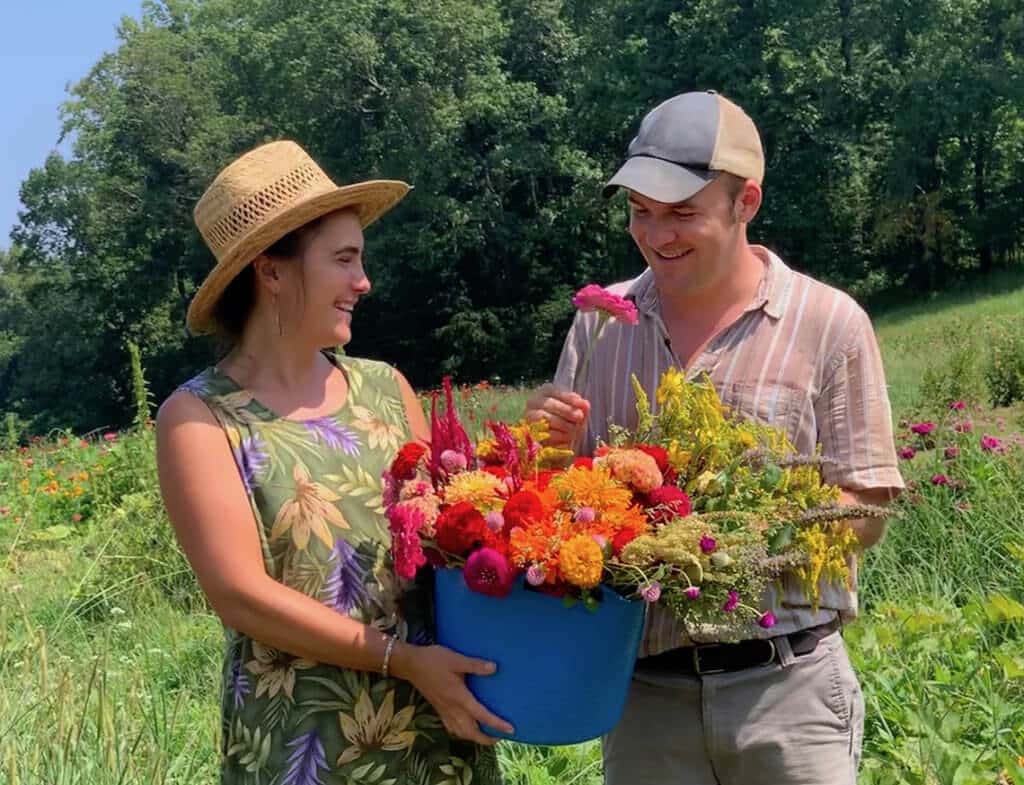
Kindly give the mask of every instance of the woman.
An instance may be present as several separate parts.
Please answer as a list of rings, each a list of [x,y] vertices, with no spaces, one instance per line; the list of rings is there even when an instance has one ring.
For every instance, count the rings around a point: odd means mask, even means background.
[[[161,407],[158,422],[158,461],[162,494],[178,538],[228,636],[224,667],[222,784],[258,781],[293,785],[315,783],[491,783],[500,780],[490,737],[477,724],[512,730],[478,703],[464,685],[464,673],[491,674],[494,666],[427,643],[424,614],[415,612],[412,593],[400,598],[389,557],[387,525],[381,511],[381,475],[402,442],[429,436],[424,417],[413,390],[399,373],[383,363],[346,357],[334,349],[350,341],[354,309],[371,288],[363,267],[363,229],[404,198],[409,186],[395,181],[374,181],[338,188],[294,142],[274,142],[248,153],[222,171],[195,207],[196,223],[218,261],[190,304],[187,322],[193,333],[216,333],[233,345],[226,357],[178,389]]]

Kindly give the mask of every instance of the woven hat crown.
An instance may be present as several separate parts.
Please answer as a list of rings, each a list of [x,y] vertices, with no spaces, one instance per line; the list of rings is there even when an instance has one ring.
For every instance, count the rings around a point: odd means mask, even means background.
[[[196,223],[208,246],[219,260],[229,256],[232,248],[255,229],[299,202],[334,190],[338,187],[303,149],[292,141],[279,141],[262,146],[235,161],[221,172],[197,203],[194,213]]]

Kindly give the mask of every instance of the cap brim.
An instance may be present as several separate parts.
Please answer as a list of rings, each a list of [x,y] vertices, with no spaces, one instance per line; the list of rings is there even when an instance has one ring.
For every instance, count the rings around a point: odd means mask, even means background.
[[[686,167],[656,158],[637,156],[628,159],[603,189],[603,195],[607,198],[613,195],[621,186],[656,201],[670,204],[684,201],[692,197],[715,179],[716,172],[699,173]]]

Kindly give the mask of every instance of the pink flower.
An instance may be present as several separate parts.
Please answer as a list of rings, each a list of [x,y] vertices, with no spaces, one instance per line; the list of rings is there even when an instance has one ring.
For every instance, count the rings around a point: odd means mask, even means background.
[[[4,506],[0,507],[0,516],[6,516],[9,514],[10,510],[9,506]]]
[[[733,612],[739,606],[739,597],[738,593],[730,590],[727,601],[723,605],[723,611],[728,612]]]
[[[972,431],[973,427],[972,422],[968,420],[959,422],[954,425],[954,431],[961,433],[967,433]]]
[[[391,546],[396,574],[405,579],[413,579],[419,567],[427,562],[418,533],[426,521],[422,510],[406,505],[396,505],[386,511],[393,542]]]
[[[485,516],[485,522],[489,530],[495,533],[502,531],[504,527],[504,517],[500,511],[490,511]]]
[[[703,535],[699,543],[702,553],[709,554],[715,551],[717,544],[716,540],[712,537],[707,535]]]
[[[545,582],[546,576],[544,568],[538,565],[532,565],[527,569],[526,576],[527,582],[532,586],[540,586]]]
[[[81,522],[83,516],[79,513],[74,513],[71,517],[72,521],[76,523]]]
[[[908,446],[901,449],[900,448],[899,455],[900,458],[906,460],[911,460],[916,456],[916,452],[913,448]]]
[[[657,581],[653,581],[642,588],[640,593],[645,602],[650,603],[656,603],[660,598],[662,589],[660,583]]]
[[[596,514],[594,508],[585,505],[577,510],[574,516],[574,520],[579,523],[586,524],[592,523],[595,519]]]
[[[573,299],[574,305],[582,312],[591,312],[598,311],[615,320],[635,326],[638,322],[638,315],[636,307],[633,303],[620,296],[616,295],[596,284],[589,284],[578,291]]]
[[[515,572],[505,557],[497,551],[491,548],[483,547],[471,553],[466,562],[463,573],[467,586],[473,591],[492,597],[504,597],[508,595],[513,587]]]
[[[690,586],[685,590],[685,594],[687,598],[691,600],[695,600],[699,598],[701,594],[701,592],[699,588],[695,586]]]
[[[762,628],[767,629],[773,627],[776,623],[776,618],[771,611],[766,611],[759,619],[758,623]]]
[[[910,430],[914,433],[920,435],[926,435],[935,430],[936,426],[934,422],[929,421],[911,425]]]
[[[86,448],[90,445],[89,444],[86,440],[83,439],[79,441],[78,446],[81,448]]]
[[[953,411],[963,411],[966,407],[966,403],[962,400],[957,400],[949,403],[949,409]]]
[[[34,459],[30,458],[26,458],[28,459],[24,459],[24,465],[29,468],[31,468],[34,464]]]
[[[951,460],[957,458],[960,453],[960,448],[954,445],[946,447],[944,454],[946,458]]]
[[[931,481],[932,484],[938,486],[944,486],[950,484],[950,479],[945,475],[940,473],[932,476]]]
[[[103,439],[108,442],[114,442],[117,438],[117,434],[114,432],[107,432],[103,434]]]
[[[454,474],[465,470],[468,464],[466,456],[462,453],[451,449],[447,449],[442,452],[440,456],[441,467],[450,474]]]
[[[980,444],[982,450],[989,452],[1002,452],[1004,449],[1002,441],[996,437],[987,434],[982,437]]]

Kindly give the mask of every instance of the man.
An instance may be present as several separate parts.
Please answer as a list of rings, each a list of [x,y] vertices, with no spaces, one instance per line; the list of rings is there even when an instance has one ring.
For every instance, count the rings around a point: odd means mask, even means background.
[[[627,160],[604,189],[607,197],[620,188],[629,192],[630,232],[648,267],[638,278],[609,288],[635,301],[641,318],[637,327],[610,322],[593,352],[588,373],[571,389],[595,314],[579,314],[566,340],[554,383],[542,387],[527,403],[527,417],[549,420],[553,440],[588,455],[613,423],[630,427],[637,423],[630,374],[636,374],[652,399],[661,373],[670,366],[685,368],[688,379],[707,373],[727,406],[740,416],[783,428],[801,453],[812,453],[819,443],[827,460],[823,479],[841,487],[845,502],[886,503],[904,486],[896,465],[889,405],[879,351],[868,316],[850,297],[793,270],[766,248],[747,243],[747,227],[761,207],[764,157],[754,122],[736,105],[711,91],[676,95],[649,112],[629,147]],[[606,781],[612,785],[789,785],[854,785],[860,755],[864,701],[838,629],[856,615],[856,588],[826,586],[816,612],[793,580],[788,579],[759,606],[772,608],[778,623],[767,631],[752,623],[746,640],[734,645],[718,644],[709,630],[677,624],[667,612],[655,607],[649,615],[631,692],[621,723],[603,742]],[[864,548],[882,537],[884,521],[851,522]]]

